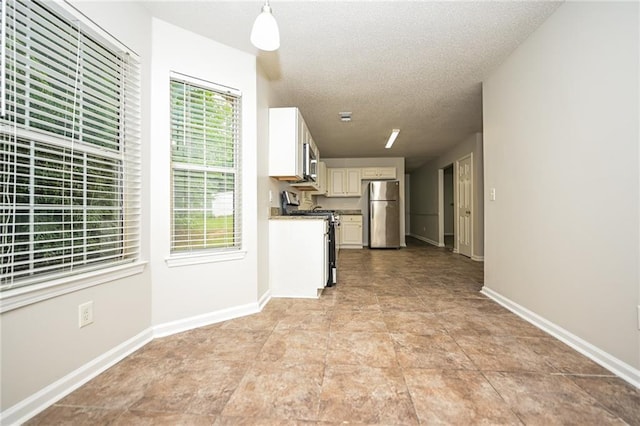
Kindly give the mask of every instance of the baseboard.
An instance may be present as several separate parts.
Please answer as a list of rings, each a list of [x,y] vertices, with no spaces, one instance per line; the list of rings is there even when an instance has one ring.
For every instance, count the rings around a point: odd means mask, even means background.
[[[260,312],[271,298],[271,291],[267,290],[257,303],[252,303],[166,323],[147,329],[49,385],[15,405],[0,413],[0,425],[8,425],[21,424],[83,385],[140,348],[155,338],[162,337],[199,327]]]
[[[637,388],[640,388],[640,371],[570,332],[507,298],[485,286],[480,292],[484,294],[517,315],[563,342],[626,381]]]
[[[428,238],[419,235],[413,234],[409,234],[409,236],[438,247],[445,247],[445,245],[444,244],[440,244],[437,242]]]
[[[153,339],[152,329],[149,328],[96,358],[25,399],[15,405],[0,413],[0,424],[5,425],[21,424],[61,399],[143,346]]]
[[[208,313],[178,320],[161,324],[153,327],[153,338],[163,337],[216,323],[233,319],[240,317],[249,315],[260,312],[259,302],[254,302],[247,304]]]
[[[484,256],[472,255],[471,258],[472,260],[477,261],[483,262],[484,260]]]
[[[269,289],[259,298],[258,303],[258,307],[259,311],[262,311],[267,304],[271,299],[272,298],[270,289]]]

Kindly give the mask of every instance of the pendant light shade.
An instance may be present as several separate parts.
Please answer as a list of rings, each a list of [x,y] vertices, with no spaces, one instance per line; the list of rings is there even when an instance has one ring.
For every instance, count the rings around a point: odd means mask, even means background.
[[[266,0],[261,12],[255,20],[251,33],[250,39],[253,45],[259,49],[266,51],[273,51],[278,49],[280,45],[279,29],[276,21],[272,13],[268,0]]]

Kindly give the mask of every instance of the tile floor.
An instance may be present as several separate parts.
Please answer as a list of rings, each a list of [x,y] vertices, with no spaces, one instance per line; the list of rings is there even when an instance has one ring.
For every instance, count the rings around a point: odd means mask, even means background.
[[[391,425],[440,424],[467,425],[484,424],[579,425],[640,424],[640,391],[478,293],[483,281],[482,264],[411,239],[407,250],[345,250],[340,253],[339,286],[326,290],[320,300],[272,299],[261,313],[155,340],[32,419],[30,425],[321,425],[342,424]]]

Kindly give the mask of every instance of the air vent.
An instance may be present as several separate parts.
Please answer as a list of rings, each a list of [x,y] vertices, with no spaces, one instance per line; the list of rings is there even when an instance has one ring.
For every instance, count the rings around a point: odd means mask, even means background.
[[[340,112],[339,115],[341,121],[344,122],[350,122],[352,119],[352,113],[350,112]]]

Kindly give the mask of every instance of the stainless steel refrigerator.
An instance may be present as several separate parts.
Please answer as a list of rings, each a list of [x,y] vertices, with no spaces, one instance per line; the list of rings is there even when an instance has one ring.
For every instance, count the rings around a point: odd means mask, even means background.
[[[400,234],[399,181],[372,181],[369,185],[369,248],[400,248]]]

